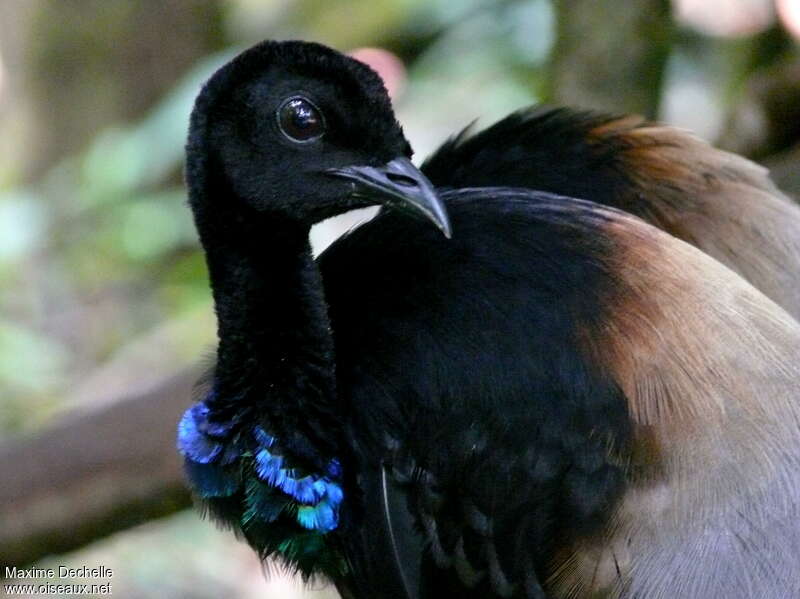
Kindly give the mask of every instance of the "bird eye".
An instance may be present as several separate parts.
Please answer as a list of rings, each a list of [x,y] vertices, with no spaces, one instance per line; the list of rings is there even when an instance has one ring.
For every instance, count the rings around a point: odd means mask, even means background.
[[[279,127],[283,134],[291,140],[297,142],[309,142],[317,139],[322,136],[325,130],[325,122],[319,109],[307,99],[300,97],[293,97],[284,101],[277,112],[277,119]]]

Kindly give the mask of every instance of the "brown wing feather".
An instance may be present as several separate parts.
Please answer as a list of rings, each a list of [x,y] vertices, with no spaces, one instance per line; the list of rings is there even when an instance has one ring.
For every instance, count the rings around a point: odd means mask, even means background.
[[[586,350],[615,377],[627,396],[639,446],[630,458],[631,486],[603,535],[584,540],[557,557],[550,584],[558,597],[617,597],[734,599],[800,596],[800,326],[787,313],[737,275],[696,249],[631,217],[617,214],[605,230],[618,246],[610,265],[620,282],[611,299],[610,317],[585,335]]]
[[[627,190],[628,198],[621,198],[618,203],[649,222],[704,251],[741,275],[794,316],[800,319],[800,208],[773,184],[766,169],[744,158],[715,148],[689,133],[672,127],[647,124],[640,118],[629,116],[599,124],[588,132],[588,142],[595,146],[612,146],[618,149],[615,156],[618,167],[632,184]]]

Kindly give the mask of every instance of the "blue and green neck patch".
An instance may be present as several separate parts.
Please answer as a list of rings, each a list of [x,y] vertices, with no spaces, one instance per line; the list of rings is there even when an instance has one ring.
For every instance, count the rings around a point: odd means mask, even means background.
[[[233,419],[223,421],[217,420],[206,402],[199,402],[186,411],[178,426],[177,446],[185,461],[185,469],[194,492],[221,521],[235,529],[239,529],[263,557],[279,557],[306,576],[318,573],[334,576],[343,574],[344,564],[325,536],[339,527],[339,511],[343,499],[341,467],[337,459],[330,460],[323,472],[309,471],[299,466],[278,440],[260,426]]]

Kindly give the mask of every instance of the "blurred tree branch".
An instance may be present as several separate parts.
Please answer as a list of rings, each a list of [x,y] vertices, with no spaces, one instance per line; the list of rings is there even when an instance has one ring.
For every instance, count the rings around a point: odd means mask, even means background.
[[[719,141],[720,145],[728,150],[747,155],[754,158],[763,158],[771,154],[788,149],[800,138],[800,53],[787,56],[777,64],[763,71],[754,72],[745,82],[743,91],[728,117],[726,127]]]
[[[743,78],[735,95],[736,99],[727,116],[725,126],[716,144],[723,148],[761,162],[769,168],[773,179],[779,187],[796,196],[800,195],[800,48],[790,41],[786,32],[777,27],[753,40],[753,58],[750,70]]]
[[[175,428],[182,412],[187,407],[198,372],[193,370],[174,376],[141,395],[121,398],[101,410],[72,417],[34,435],[0,446],[0,564],[21,566],[52,553],[61,553],[81,547],[89,542],[145,521],[172,513],[189,505],[190,499],[183,481],[180,459],[175,449]]]
[[[668,0],[634,0],[615,6],[594,0],[555,0],[557,15],[557,38],[550,64],[550,88],[546,101],[556,104],[564,104],[616,113],[637,113],[654,119],[658,107],[664,70],[671,44],[673,27]]]

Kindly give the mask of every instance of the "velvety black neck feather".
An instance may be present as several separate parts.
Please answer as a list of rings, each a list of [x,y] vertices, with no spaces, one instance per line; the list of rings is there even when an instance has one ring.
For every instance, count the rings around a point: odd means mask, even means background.
[[[218,179],[202,177],[200,185],[196,180],[190,191],[190,200],[195,208],[196,223],[205,251],[217,314],[219,343],[214,378],[215,395],[208,408],[221,420],[232,417],[238,412],[252,410],[273,434],[290,438],[300,433],[322,454],[334,452],[333,436],[338,429],[335,405],[334,361],[332,340],[319,272],[312,256],[308,240],[309,226],[277,214],[252,210]]]

